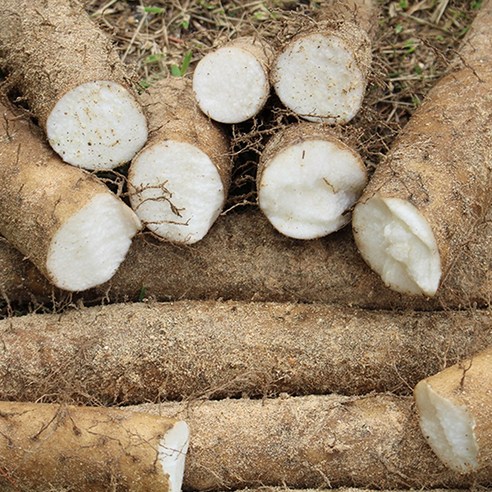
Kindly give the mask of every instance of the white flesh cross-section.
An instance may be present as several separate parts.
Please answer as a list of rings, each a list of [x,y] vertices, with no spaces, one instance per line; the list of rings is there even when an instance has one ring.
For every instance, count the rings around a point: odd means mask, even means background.
[[[140,221],[131,209],[115,196],[108,192],[96,195],[91,201],[80,210],[69,218],[57,231],[51,243],[47,259],[47,269],[53,281],[57,287],[70,291],[82,291],[99,285],[110,279],[124,259],[131,244],[131,239],[140,228]]]
[[[197,102],[202,111],[215,121],[230,124],[239,123],[255,116],[263,107],[268,97],[270,88],[267,74],[262,64],[254,55],[238,47],[223,47],[207,55],[198,64],[193,75],[193,88]]]
[[[111,169],[130,161],[147,140],[147,122],[142,110],[131,94],[119,84],[109,81],[96,81],[83,84],[68,92],[58,101],[48,117],[46,126],[48,140],[53,148],[67,163],[87,169]]]
[[[351,120],[360,109],[365,91],[365,82],[363,74],[354,58],[353,53],[337,35],[311,34],[292,42],[277,58],[272,69],[272,78],[275,91],[284,105],[307,120],[318,122],[337,123],[345,123]]]
[[[350,219],[349,210],[359,197],[366,183],[367,178],[364,166],[359,156],[350,150],[330,141],[322,140],[308,140],[303,142],[289,146],[277,154],[268,163],[262,173],[258,191],[258,201],[262,210],[275,228],[284,235],[299,239],[311,239],[321,237],[339,229],[348,223]]]
[[[353,219],[354,236],[358,247],[364,259],[374,271],[380,275],[385,284],[394,290],[403,293],[432,296],[436,293],[441,275],[440,257],[435,238],[428,222],[412,204],[403,199],[374,196],[368,200],[357,205],[354,210]]]
[[[180,492],[183,480],[186,454],[189,446],[189,429],[187,424],[183,421],[178,421],[165,435],[161,440],[158,451],[158,456],[164,472],[169,475],[169,492]]]
[[[219,215],[225,200],[225,191],[217,168],[205,153],[192,144],[171,140],[167,140],[144,149],[135,159],[129,171],[130,197],[132,207],[149,230],[166,240],[191,244],[203,238]]]

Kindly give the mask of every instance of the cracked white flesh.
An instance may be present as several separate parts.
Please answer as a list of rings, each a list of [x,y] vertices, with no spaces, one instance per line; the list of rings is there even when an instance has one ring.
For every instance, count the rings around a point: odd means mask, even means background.
[[[394,290],[403,293],[432,296],[436,293],[441,275],[440,257],[433,233],[427,221],[411,203],[401,199],[376,196],[354,207],[353,222],[354,236],[360,253],[371,268],[380,275],[385,284]]]
[[[313,34],[301,38],[291,43],[276,59],[273,69],[273,84],[277,94],[284,105],[304,118],[311,121],[333,123],[345,123],[351,120],[360,109],[365,91],[365,82],[363,74],[354,59],[352,52],[339,38],[334,35]]]
[[[311,239],[323,236],[339,229],[348,223],[350,216],[349,210],[359,197],[367,181],[366,170],[359,156],[344,146],[342,147],[333,142],[324,140],[310,140],[287,147],[280,152],[269,162],[262,173],[258,191],[258,201],[261,209],[275,228],[284,235],[299,239]]]
[[[179,421],[169,430],[161,440],[158,450],[158,457],[164,471],[169,477],[169,492],[180,492],[182,486],[185,464],[185,459],[189,444],[189,429],[187,424],[183,421]]]
[[[464,406],[458,406],[435,392],[428,382],[422,381],[415,387],[415,398],[419,413],[421,430],[435,453],[444,464],[456,471],[463,473],[469,472],[478,468],[478,448],[474,432],[475,424],[474,420]]]
[[[120,85],[110,81],[97,81],[83,84],[65,94],[57,103],[48,117],[46,126],[47,136],[51,146],[67,163],[87,169],[111,169],[130,161],[147,140],[147,122],[142,110],[130,93]]]
[[[198,241],[204,237],[220,213],[225,199],[224,188],[217,168],[206,154],[196,147],[188,143],[166,140],[143,150],[134,160],[129,171],[130,199],[132,207],[145,225],[157,235],[166,240],[190,244]]]
[[[193,88],[198,105],[203,112],[215,121],[230,124],[242,122],[256,115],[263,107],[268,97],[270,88],[267,74],[262,65],[254,55],[237,47],[223,47],[205,56],[196,67],[193,78]]]
[[[108,192],[96,195],[92,200],[63,224],[54,236],[49,249],[47,260],[47,269],[55,285],[60,288],[70,291],[82,291],[99,285],[110,279],[124,259],[131,244],[131,239],[140,228],[140,221],[131,209],[115,196]]]

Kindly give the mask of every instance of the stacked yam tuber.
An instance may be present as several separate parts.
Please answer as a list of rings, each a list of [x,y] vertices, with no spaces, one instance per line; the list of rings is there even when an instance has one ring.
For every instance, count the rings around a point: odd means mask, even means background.
[[[38,130],[8,106],[0,103],[0,179],[3,195],[0,204],[0,233],[27,258],[57,287],[70,291],[84,290],[106,282],[114,273],[126,255],[133,236],[140,227],[140,221],[130,208],[109,191],[105,185],[88,173],[64,164],[44,142]]]
[[[88,169],[110,169],[129,161],[147,140],[147,126],[145,117],[133,94],[121,62],[108,37],[95,26],[81,6],[71,0],[45,0],[39,3],[28,0],[3,0],[0,12],[0,67],[8,73],[8,83],[17,88],[44,130],[51,145],[65,162]]]
[[[172,419],[122,411],[117,409],[80,407],[34,403],[0,402],[0,487],[2,491],[52,491],[56,490],[99,491],[117,490],[179,492],[182,484],[185,459],[189,441],[189,430],[185,422]]]
[[[492,6],[487,1],[475,20],[468,37],[460,51],[460,67],[438,82],[402,132],[389,155],[378,167],[354,212],[353,227],[358,248],[366,261],[382,278],[389,287],[403,293],[432,296],[446,279],[461,251],[470,239],[476,226],[484,222],[492,204],[492,82],[492,59],[489,48],[492,35]]]
[[[195,102],[190,83],[183,79],[173,77],[162,81],[147,91],[140,99],[148,112],[151,137],[145,147],[140,151],[131,164],[128,177],[129,196],[132,206],[145,225],[160,238],[170,241],[190,244],[202,240],[222,210],[230,185],[231,163],[228,140],[222,131],[199,110]]]

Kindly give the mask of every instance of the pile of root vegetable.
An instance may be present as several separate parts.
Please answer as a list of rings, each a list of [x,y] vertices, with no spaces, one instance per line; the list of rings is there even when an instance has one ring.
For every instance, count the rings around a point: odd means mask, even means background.
[[[488,490],[492,481],[492,0],[402,0],[238,1],[4,0],[0,8],[0,305],[0,491],[133,491],[314,490]]]

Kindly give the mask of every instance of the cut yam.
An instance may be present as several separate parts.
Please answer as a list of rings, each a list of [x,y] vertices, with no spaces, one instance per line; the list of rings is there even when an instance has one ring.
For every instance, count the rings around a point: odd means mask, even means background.
[[[271,48],[253,37],[241,37],[208,54],[197,64],[193,76],[193,90],[199,106],[204,113],[215,121],[228,124],[239,123],[249,119],[259,113],[264,106],[270,93],[269,70],[273,53]]]
[[[402,293],[430,296],[435,295],[441,283],[445,282],[451,270],[477,228],[486,222],[492,201],[492,126],[492,59],[489,48],[492,31],[492,2],[487,2],[472,25],[471,33],[460,54],[464,65],[438,82],[403,130],[389,155],[378,167],[353,214],[353,226],[356,243],[364,259],[390,288]]]
[[[275,135],[267,144],[261,157],[257,176],[258,204],[273,226],[284,235],[298,239],[315,239],[331,233],[345,226],[351,219],[350,210],[360,196],[367,181],[367,173],[361,158],[357,152],[345,144],[329,128],[307,123],[286,127]]]
[[[0,204],[0,233],[14,246],[33,262],[55,286],[68,291],[78,291],[92,288],[109,280],[123,260],[131,244],[131,239],[140,227],[140,223],[133,211],[108,190],[106,186],[84,171],[65,165],[45,144],[38,131],[6,106],[0,104],[0,178],[3,194]]]
[[[107,36],[94,24],[80,6],[63,0],[48,0],[40,3],[27,0],[4,0],[0,14],[0,64],[8,73],[10,83],[17,87],[44,130],[53,149],[68,163],[88,169],[111,169],[131,160],[147,139],[147,128],[146,119],[130,88],[121,63]]]
[[[460,255],[450,269],[436,296],[429,298],[418,296],[405,296],[387,288],[379,276],[364,263],[354,244],[351,230],[344,229],[322,239],[307,241],[298,241],[277,233],[261,212],[250,209],[240,213],[233,212],[219,218],[203,241],[186,247],[154,239],[145,234],[135,237],[126,259],[110,282],[93,291],[82,294],[84,299],[122,301],[145,298],[161,300],[200,299],[227,299],[260,301],[334,303],[377,309],[401,308],[430,310],[491,306],[492,299],[492,207],[485,221],[475,225],[473,235],[460,251]],[[46,284],[31,263],[0,240],[0,295],[7,300],[24,303],[36,299],[40,301],[63,297]]]
[[[161,238],[169,241],[189,244],[202,240],[222,210],[229,188],[231,165],[228,142],[221,130],[202,114],[195,103],[190,84],[185,79],[171,78],[154,85],[142,98],[149,115],[149,123],[152,133],[148,143],[132,162],[128,176],[130,200],[133,208],[147,228]]]
[[[189,429],[185,422],[172,419],[122,411],[117,409],[81,407],[35,403],[0,402],[0,452],[1,460],[0,487],[2,491],[36,491],[61,490],[100,491],[115,490],[180,492],[183,479],[185,459],[189,441]]]
[[[442,462],[452,469],[462,473],[469,473],[480,469],[492,467],[492,347],[443,371],[420,382],[415,388],[414,394],[420,417],[420,425],[423,433],[433,450]]]
[[[371,1],[359,0],[343,6],[342,2],[332,8],[327,7],[321,11],[318,21],[314,27],[302,31],[286,43],[277,55],[272,65],[271,76],[272,83],[279,98],[286,107],[309,121],[344,124],[351,120],[361,108],[372,58],[368,26],[376,21],[376,10]]]
[[[110,405],[169,400],[189,400],[197,397],[222,398],[227,397],[277,395],[283,392],[293,395],[333,393],[355,395],[378,391],[408,395],[418,381],[492,344],[492,311],[395,312],[362,310],[316,304],[202,301],[181,301],[174,303],[130,303],[84,308],[60,314],[32,314],[0,321],[1,356],[0,361],[0,399],[23,401],[74,401],[84,403],[97,402]]]
[[[132,411],[139,411],[187,420],[192,435],[183,484],[184,489],[198,491],[225,490],[266,486],[302,488],[330,488],[346,486],[377,489],[414,488],[418,490],[437,487],[450,488],[468,488],[472,486],[490,486],[492,468],[488,467],[472,475],[461,475],[448,469],[435,457],[420,431],[412,397],[398,397],[387,394],[376,394],[359,397],[344,397],[340,395],[269,398],[254,400],[248,399],[151,404],[127,408]]]

